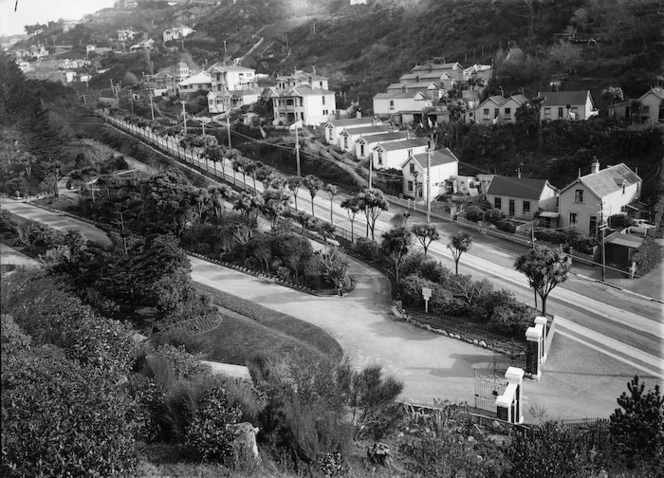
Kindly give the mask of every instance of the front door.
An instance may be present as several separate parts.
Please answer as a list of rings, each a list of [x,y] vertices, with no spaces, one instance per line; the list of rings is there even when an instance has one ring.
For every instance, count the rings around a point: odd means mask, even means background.
[[[508,208],[509,208],[508,214],[510,217],[514,217],[515,213],[515,200],[511,199],[510,199],[508,204]]]
[[[595,216],[590,216],[589,224],[589,228],[588,235],[591,236],[596,236],[597,234],[597,217]]]

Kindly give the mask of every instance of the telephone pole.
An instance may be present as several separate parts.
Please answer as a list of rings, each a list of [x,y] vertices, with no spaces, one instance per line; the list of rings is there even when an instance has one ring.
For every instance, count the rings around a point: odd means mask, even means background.
[[[150,102],[151,109],[151,113],[152,121],[155,121],[154,108],[152,93],[152,92],[149,88],[148,90],[148,94]]]
[[[296,121],[295,126],[295,135],[296,139],[295,150],[296,154],[297,170],[297,177],[301,177],[300,153],[300,146],[299,142],[298,125]]]
[[[427,224],[430,224],[431,214],[431,176],[430,172],[431,168],[431,155],[432,149],[430,145],[427,149],[427,176],[426,180],[427,192]]]
[[[369,181],[368,185],[369,189],[372,189],[372,179],[373,161],[373,154],[370,155],[369,170]]]
[[[184,134],[187,135],[187,123],[186,118],[185,101],[181,101],[183,113],[184,127]]]
[[[230,110],[228,110],[227,113],[227,124],[228,144],[228,148],[231,148],[231,136],[230,117]]]

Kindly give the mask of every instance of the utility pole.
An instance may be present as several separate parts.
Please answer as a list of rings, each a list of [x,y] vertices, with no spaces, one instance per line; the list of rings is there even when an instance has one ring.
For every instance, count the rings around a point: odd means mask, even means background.
[[[431,176],[430,172],[431,168],[431,151],[432,153],[431,142],[430,145],[427,149],[427,176],[426,180],[427,188],[427,224],[430,224],[431,214]]]
[[[372,179],[373,161],[373,154],[370,155],[369,170],[369,181],[368,185],[369,189],[372,189]]]
[[[300,146],[299,142],[298,125],[296,121],[295,126],[295,131],[296,143],[295,147],[297,166],[297,177],[301,177],[300,155]]]
[[[185,101],[181,101],[183,111],[184,129],[184,134],[187,135],[187,125],[186,118]]]
[[[205,122],[201,120],[202,131],[202,135],[205,136]]]
[[[228,148],[231,148],[231,136],[230,117],[230,111],[231,110],[227,111],[227,124],[228,144]]]
[[[134,114],[134,108],[133,99],[133,95],[131,92],[129,98],[130,98],[131,112],[133,116]]]
[[[152,121],[155,121],[154,108],[152,93],[152,92],[149,88],[148,90],[148,94],[150,102],[151,109],[151,113]]]
[[[535,224],[531,223],[531,249],[535,250],[535,240],[534,229],[534,225]]]

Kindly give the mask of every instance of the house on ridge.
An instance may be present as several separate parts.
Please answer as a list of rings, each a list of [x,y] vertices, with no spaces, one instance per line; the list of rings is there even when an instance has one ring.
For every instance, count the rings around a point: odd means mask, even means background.
[[[398,141],[404,141],[410,139],[410,131],[394,131],[386,133],[367,136],[361,136],[355,140],[355,153],[358,159],[364,159],[370,156],[374,147],[380,143],[388,143]]]
[[[391,132],[394,130],[394,126],[389,123],[379,125],[356,128],[344,129],[339,133],[338,146],[344,151],[355,151],[355,142],[362,136],[369,137],[373,135],[377,135]]]
[[[326,142],[329,144],[338,144],[339,135],[343,129],[347,130],[364,127],[378,125],[382,124],[383,122],[372,117],[358,117],[354,118],[334,119],[330,120],[324,125]]]
[[[543,121],[555,120],[586,120],[598,114],[590,90],[584,91],[566,91],[541,93],[539,96],[545,98],[541,104],[540,117]]]
[[[658,123],[664,123],[664,88],[660,87],[654,87],[639,98],[642,106],[642,113],[646,119],[647,122],[651,124]]]
[[[335,115],[336,109],[335,96],[334,92],[325,89],[313,88],[306,84],[302,84],[279,93],[279,97],[273,97],[274,121],[275,124],[284,124],[288,125],[297,121],[301,121],[303,125],[311,125],[316,126],[328,121],[331,115]]]

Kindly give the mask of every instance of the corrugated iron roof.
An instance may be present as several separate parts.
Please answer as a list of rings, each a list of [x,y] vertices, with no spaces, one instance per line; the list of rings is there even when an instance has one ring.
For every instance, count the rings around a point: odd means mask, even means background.
[[[628,186],[642,181],[640,177],[635,174],[632,170],[623,163],[608,167],[599,171],[598,173],[585,175],[580,178],[581,182],[597,196],[601,198],[609,194],[622,189],[623,182]]]
[[[458,158],[447,148],[444,149],[433,151],[431,155],[431,167],[439,166],[439,165],[451,163],[458,162]],[[423,168],[427,168],[427,153],[420,153],[419,154],[415,154],[411,157]],[[402,167],[406,165],[410,159],[410,157],[402,166]]]
[[[487,192],[488,195],[503,196],[508,196],[529,199],[539,199],[548,181],[544,179],[523,178],[513,177],[495,176],[491,182]]]
[[[390,151],[410,149],[423,146],[427,146],[429,141],[427,138],[416,138],[411,140],[393,142],[385,143],[380,143],[376,147],[380,146],[384,151]]]

